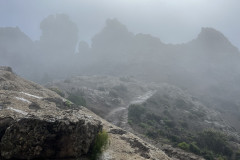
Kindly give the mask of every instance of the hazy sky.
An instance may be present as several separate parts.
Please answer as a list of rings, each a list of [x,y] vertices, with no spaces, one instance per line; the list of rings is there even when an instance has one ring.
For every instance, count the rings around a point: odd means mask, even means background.
[[[24,32],[34,40],[39,39],[41,32],[39,28],[40,21],[51,14],[62,13],[68,14],[72,20],[78,24],[79,30],[79,36],[80,40],[85,40],[90,42],[92,36],[99,32],[104,25],[106,19],[111,18],[116,18],[121,22],[127,26],[129,30],[135,33],[144,33],[151,34],[159,38],[166,43],[180,43],[189,41],[197,36],[201,29],[201,27],[212,27],[220,31],[236,46],[240,49],[240,0],[0,0],[0,27],[13,26],[17,26]]]

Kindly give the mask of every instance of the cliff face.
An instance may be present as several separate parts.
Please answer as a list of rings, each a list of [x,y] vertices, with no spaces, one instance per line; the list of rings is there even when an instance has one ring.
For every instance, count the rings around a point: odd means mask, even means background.
[[[108,132],[109,140],[108,148],[105,150],[100,158],[105,160],[110,159],[152,159],[171,160],[162,151],[145,142],[136,136],[117,127],[102,119],[84,107],[74,105],[69,101],[61,97],[55,93],[36,84],[25,80],[15,75],[9,67],[0,67],[0,147],[1,159],[74,159],[78,158],[85,159],[89,159],[86,155],[90,151],[95,137],[99,131],[103,129]]]

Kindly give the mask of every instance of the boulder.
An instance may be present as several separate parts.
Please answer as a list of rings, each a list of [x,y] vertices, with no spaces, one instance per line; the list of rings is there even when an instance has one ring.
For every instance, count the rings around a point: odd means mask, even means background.
[[[87,154],[92,143],[96,135],[102,130],[102,123],[94,117],[87,114],[83,109],[83,107],[75,105],[53,92],[42,87],[41,86],[25,80],[13,74],[10,69],[5,69],[5,67],[0,67],[0,79],[4,79],[0,83],[0,151],[1,155],[0,159],[59,159],[78,158]],[[1,87],[7,85],[15,87]]]

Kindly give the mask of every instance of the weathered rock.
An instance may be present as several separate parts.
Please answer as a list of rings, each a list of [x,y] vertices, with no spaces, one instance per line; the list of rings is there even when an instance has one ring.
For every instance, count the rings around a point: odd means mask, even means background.
[[[94,137],[100,129],[100,125],[96,123],[92,122],[85,123],[85,119],[80,119],[75,122],[70,120],[66,118],[65,120],[59,119],[39,119],[39,117],[32,116],[34,117],[26,117],[12,123],[12,125],[7,128],[1,140],[1,154],[4,158],[8,159],[13,158],[27,159],[40,158],[58,158],[75,157],[79,157],[83,154],[86,154]]]
[[[0,70],[2,70],[12,72],[12,68],[7,66],[0,66]]]
[[[86,112],[82,110],[82,107],[78,107],[70,103],[66,103],[67,101],[53,92],[33,83],[20,78],[12,73],[11,70],[0,67],[0,87],[0,149],[1,155],[0,159],[55,159],[80,157],[88,153],[90,147],[96,135],[102,128],[101,122],[95,118],[86,114]]]

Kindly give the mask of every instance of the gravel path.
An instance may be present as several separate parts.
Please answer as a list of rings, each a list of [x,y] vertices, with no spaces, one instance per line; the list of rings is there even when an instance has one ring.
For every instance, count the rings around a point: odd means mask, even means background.
[[[105,119],[113,124],[126,130],[131,130],[130,126],[128,124],[128,109],[129,105],[134,104],[141,104],[147,100],[149,98],[155,94],[156,92],[155,90],[151,90],[142,95],[138,96],[134,98],[129,102],[128,103],[113,110],[105,117]]]

